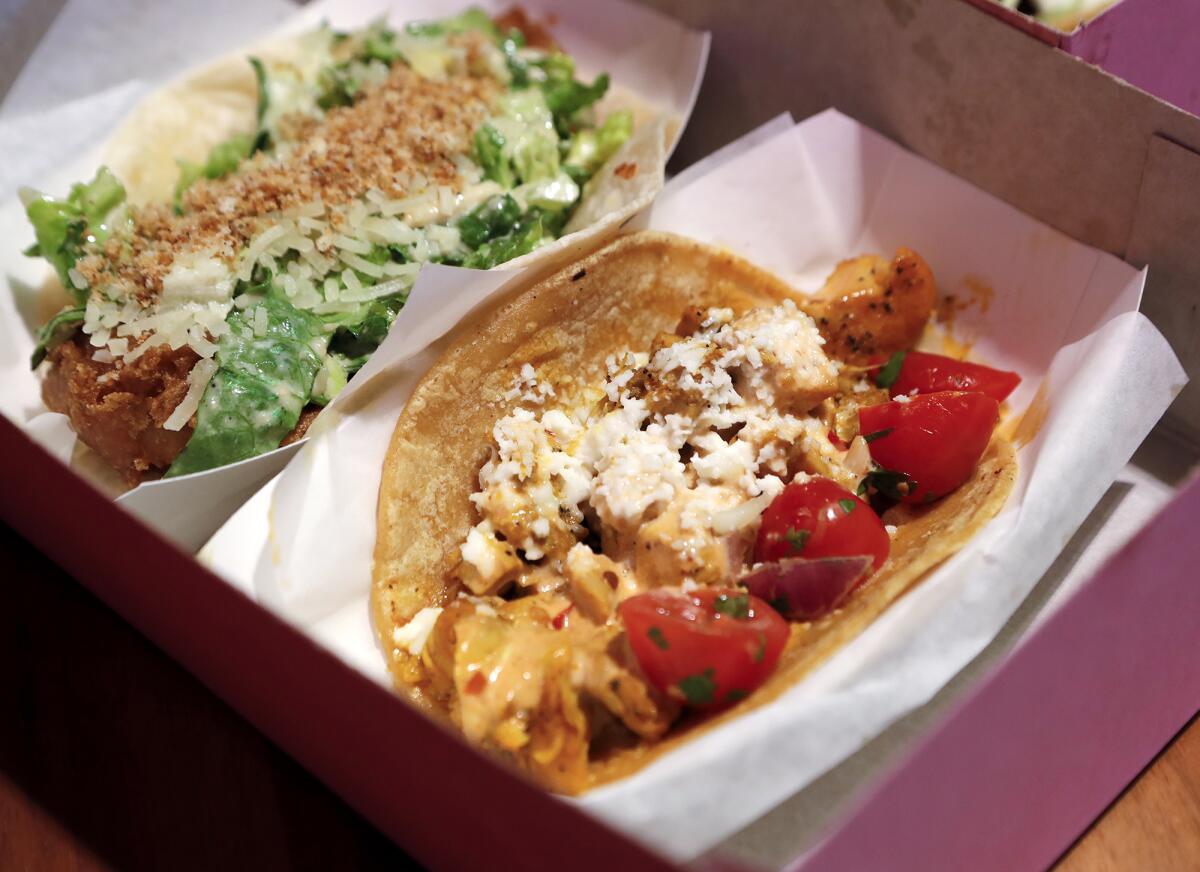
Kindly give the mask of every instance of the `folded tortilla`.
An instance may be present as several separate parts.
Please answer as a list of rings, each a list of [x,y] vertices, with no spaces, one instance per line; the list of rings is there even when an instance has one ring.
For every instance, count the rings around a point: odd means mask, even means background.
[[[466,266],[551,269],[594,249],[651,200],[663,184],[666,160],[681,121],[617,84],[572,117],[571,147],[600,131],[600,120],[632,119],[632,132],[570,168],[560,118],[547,156],[540,113],[550,111],[537,85],[515,85],[515,74],[428,76],[445,87],[429,96],[414,82],[428,78],[414,65],[393,60],[380,81],[357,86],[350,113],[393,85],[392,100],[373,103],[376,117],[403,109],[405,122],[363,135],[345,166],[335,165],[347,137],[370,127],[320,128],[339,111],[335,106],[318,118],[288,106],[292,76],[309,99],[331,67],[330,30],[319,30],[251,47],[189,73],[142,101],[101,151],[107,171],[69,196],[83,201],[102,190],[116,196],[104,213],[121,229],[129,205],[145,227],[127,256],[100,238],[96,251],[41,248],[74,299],[40,331],[34,366],[47,357],[43,395],[49,409],[67,414],[80,439],[132,485],[148,477],[183,475],[233,463],[295,441],[383,338],[423,260],[450,255]],[[281,161],[296,153],[323,155],[329,134],[330,171],[262,179],[262,161],[240,152],[260,140],[277,145]],[[347,198],[338,180],[381,162],[368,145],[405,160],[403,171],[384,176],[407,192],[400,200],[373,187]],[[455,194],[441,183],[451,157],[464,180],[461,159],[484,174]],[[496,164],[510,161],[509,146],[531,164],[500,183]],[[496,137],[491,169],[474,165],[485,131]],[[232,294],[260,286],[265,275],[266,298],[287,294],[280,307],[244,294],[235,306]],[[487,230],[486,241],[467,242],[466,219]],[[472,123],[472,158],[461,152],[462,126]],[[282,355],[253,347],[296,338]],[[190,199],[208,183],[215,192],[197,209]],[[226,195],[220,185],[239,185],[246,172],[257,180]],[[565,226],[554,223],[569,199],[572,210]],[[337,351],[330,324],[353,351]],[[390,83],[396,67],[409,67],[413,75]],[[257,384],[250,391],[235,382],[248,373]],[[427,221],[437,236],[417,237]],[[38,239],[53,240],[50,220]],[[320,186],[328,181],[333,194],[327,203]],[[381,250],[390,263],[370,263]],[[508,122],[507,137],[491,127]],[[383,135],[398,130],[399,146]]]
[[[457,340],[429,370],[401,412],[385,460],[379,497],[372,597],[374,625],[400,690],[417,702],[436,709],[412,677],[392,639],[421,609],[451,603],[460,591],[451,574],[459,562],[459,547],[480,517],[469,496],[477,490],[480,467],[489,456],[494,424],[520,403],[510,389],[524,365],[532,365],[539,380],[553,381],[569,374],[585,385],[603,382],[610,354],[647,349],[658,334],[673,331],[685,309],[728,306],[736,313],[793,299],[802,310],[808,300],[780,279],[727,252],[669,234],[644,232],[621,237],[596,253],[523,290],[461,329]],[[791,636],[775,673],[747,699],[711,717],[686,716],[659,742],[642,741],[607,750],[589,761],[588,787],[628,775],[698,734],[775,698],[847,643],[934,567],[964,546],[1002,507],[1015,480],[1016,462],[1012,446],[997,434],[969,481],[948,496],[925,507],[895,506],[882,520],[897,527],[887,562],[829,616],[811,623],[791,623]]]

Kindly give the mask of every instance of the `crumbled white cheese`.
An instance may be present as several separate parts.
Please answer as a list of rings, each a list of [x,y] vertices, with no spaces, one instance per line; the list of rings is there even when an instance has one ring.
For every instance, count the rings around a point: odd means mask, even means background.
[[[678,491],[686,487],[684,467],[678,452],[661,439],[661,434],[638,430],[627,434],[624,440],[615,444],[599,462],[592,497],[592,504],[602,521],[614,527],[638,527],[648,512],[659,510],[672,500]]]
[[[469,531],[466,540],[460,548],[462,558],[467,562],[473,565],[482,577],[490,577],[495,571],[497,559],[495,549],[500,544],[494,537],[490,524],[484,521]]]
[[[393,644],[408,651],[411,655],[416,656],[420,655],[442,611],[442,607],[426,607],[417,612],[407,624],[393,629],[392,638]]]
[[[479,471],[480,491],[470,497],[486,520],[493,519],[530,560],[540,559],[554,527],[581,522],[587,506],[610,529],[632,532],[670,509],[678,522],[683,546],[698,549],[702,537],[738,532],[750,526],[783,487],[793,447],[817,452],[834,464],[840,455],[828,440],[826,425],[809,411],[836,390],[836,368],[822,350],[822,341],[813,320],[789,302],[734,318],[732,310],[709,310],[697,335],[675,339],[650,354],[619,353],[607,357],[605,385],[571,407],[533,411],[555,394],[543,390],[533,365],[524,365],[506,399],[522,403],[493,426],[494,453]],[[462,555],[488,576],[484,534],[478,528],[469,534]]]
[[[525,363],[513,385],[504,395],[505,401],[511,401],[519,398],[522,403],[533,405],[541,405],[548,399],[553,398],[556,394],[554,387],[548,382],[538,380],[534,369],[529,363]]]

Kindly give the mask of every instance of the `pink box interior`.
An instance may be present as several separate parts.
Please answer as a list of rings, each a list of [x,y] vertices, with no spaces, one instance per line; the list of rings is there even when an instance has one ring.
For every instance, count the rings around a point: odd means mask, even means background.
[[[43,450],[5,418],[0,422],[0,517],[65,568],[423,863],[441,868],[470,868],[501,856],[528,868],[670,869],[670,864],[487,759],[257,605],[123,511]],[[971,868],[981,870],[1045,867],[1054,860],[1196,711],[1200,688],[1193,641],[1200,636],[1200,585],[1195,584],[1200,545],[1191,528],[1200,506],[1200,480],[1191,483],[1080,591],[981,683],[837,825],[833,833],[789,868],[815,870]],[[489,814],[470,816],[469,839],[464,837],[464,794]],[[732,870],[742,867],[710,857],[697,866]],[[170,596],[154,595],[168,578]],[[77,510],[60,512],[64,495]],[[530,819],[539,821],[534,839],[527,828]],[[113,546],[137,541],[137,550]]]
[[[1194,0],[1123,0],[1069,33],[1063,33],[990,0],[966,0],[1028,33],[1151,94],[1195,115],[1200,115],[1200,54],[1196,50],[1200,29],[1200,4]]]

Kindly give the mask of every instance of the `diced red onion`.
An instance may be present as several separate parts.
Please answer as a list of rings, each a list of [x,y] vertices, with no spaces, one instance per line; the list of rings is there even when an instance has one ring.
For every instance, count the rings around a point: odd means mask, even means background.
[[[763,565],[747,572],[738,581],[752,594],[769,603],[786,618],[793,620],[815,620],[835,610],[862,580],[874,562],[871,556],[841,556],[817,558],[789,558]]]

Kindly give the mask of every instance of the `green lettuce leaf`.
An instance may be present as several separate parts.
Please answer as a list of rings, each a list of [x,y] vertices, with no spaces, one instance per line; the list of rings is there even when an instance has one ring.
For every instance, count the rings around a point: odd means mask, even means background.
[[[48,321],[38,332],[37,339],[37,344],[31,357],[31,368],[36,368],[45,358],[48,352],[71,337],[82,323],[85,316],[85,308],[80,306],[73,308],[65,308]]]
[[[515,199],[507,194],[492,197],[458,220],[456,225],[463,243],[470,248],[475,249],[489,240],[510,232],[516,225],[521,216],[521,208]]]
[[[606,72],[598,75],[590,85],[576,80],[574,61],[570,56],[556,52],[541,59],[530,62],[529,66],[538,72],[529,72],[529,81],[536,81],[544,96],[545,102],[554,117],[555,124],[560,133],[567,134],[573,125],[577,114],[603,97],[611,82]]]
[[[321,369],[314,380],[314,388],[311,401],[321,406],[328,405],[345,387],[351,373],[347,366],[347,360],[342,355],[334,354],[327,354],[325,358]],[[318,390],[317,385],[321,386]]]
[[[494,132],[486,134],[492,147],[499,145],[499,156],[486,155],[488,161],[507,165],[508,169],[498,168],[494,174],[500,185],[511,186],[514,178],[523,182],[537,181],[559,175],[558,135],[554,130],[554,118],[546,104],[546,99],[536,87],[521,90],[510,91],[497,100],[498,114],[480,130]],[[489,179],[494,177],[488,173],[488,163],[479,161]],[[482,155],[476,142],[476,152]]]
[[[390,66],[397,60],[403,60],[403,54],[395,44],[396,33],[387,27],[385,21],[380,20],[371,24],[363,34],[361,45],[355,56],[362,61],[378,60]]]
[[[58,200],[39,194],[26,204],[26,213],[35,231],[36,243],[25,252],[32,256],[41,256],[53,266],[64,286],[81,306],[87,299],[87,290],[74,287],[68,273],[80,257],[87,242],[103,243],[113,231],[108,222],[116,209],[124,203],[126,192],[117,178],[105,167],[101,167],[91,182],[74,184],[65,200]]]
[[[579,111],[601,99],[607,91],[610,81],[608,73],[600,73],[590,85],[572,79],[563,81],[549,80],[542,87],[548,105],[555,118],[556,125],[561,132],[568,129]]]
[[[263,300],[229,314],[230,331],[219,339],[216,360],[218,367],[204,393],[196,417],[196,428],[187,445],[167,471],[165,478],[193,473],[244,460],[275,449],[296,424],[311,395],[314,378],[322,367],[329,338],[319,318],[295,307],[280,294],[271,291]],[[258,336],[254,327],[260,310],[266,311],[266,329]]]
[[[506,188],[512,187],[515,182],[515,176],[511,165],[504,153],[506,139],[496,128],[489,124],[484,124],[476,133],[474,139],[475,159],[483,169],[485,178],[496,182]]]
[[[564,164],[566,169],[577,168],[587,176],[595,173],[631,136],[633,128],[633,119],[632,112],[628,110],[620,110],[610,114],[599,128],[579,131],[572,140]]]
[[[564,212],[573,208],[580,198],[581,192],[580,185],[567,173],[561,171],[558,175],[521,186],[517,191],[529,205],[552,213]]]
[[[270,97],[268,87],[268,78],[265,66],[258,57],[249,57],[248,61],[251,65],[255,75],[257,96],[256,107],[256,120],[257,128],[251,153],[272,149],[272,145],[270,133],[266,126],[266,118],[270,105]]]
[[[484,243],[465,259],[462,265],[469,268],[486,269],[508,261],[532,251],[545,241],[553,237],[553,233],[548,230],[546,217],[540,210],[532,209],[521,219],[511,232]]]
[[[181,209],[183,195],[190,186],[200,178],[215,179],[221,178],[235,171],[242,162],[254,153],[258,134],[236,134],[223,142],[216,144],[210,151],[204,164],[179,159],[180,174],[174,193],[175,206],[177,211]]]
[[[421,22],[410,22],[405,29],[411,35],[423,37],[434,37],[474,30],[481,31],[496,41],[502,39],[498,29],[486,12],[477,7],[470,7],[459,15],[443,19]]]
[[[349,375],[355,373],[383,341],[396,317],[406,301],[408,294],[398,294],[394,296],[364,303],[352,312],[326,316],[324,322],[336,328],[330,341],[329,352],[341,356],[341,363]]]

